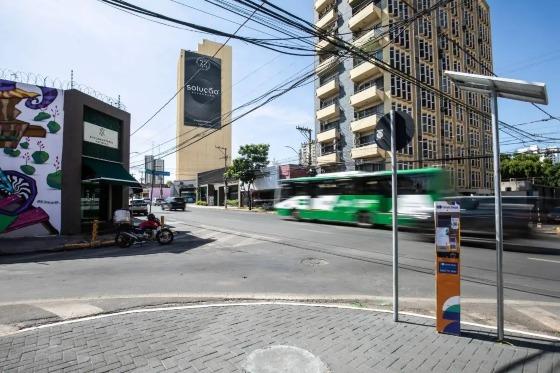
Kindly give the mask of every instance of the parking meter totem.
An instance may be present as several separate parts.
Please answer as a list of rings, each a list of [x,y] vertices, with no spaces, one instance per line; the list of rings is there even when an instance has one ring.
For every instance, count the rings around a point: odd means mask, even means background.
[[[454,334],[460,334],[460,206],[457,204],[450,204],[446,202],[435,202],[434,210],[435,222],[436,266],[436,328],[439,333]]]

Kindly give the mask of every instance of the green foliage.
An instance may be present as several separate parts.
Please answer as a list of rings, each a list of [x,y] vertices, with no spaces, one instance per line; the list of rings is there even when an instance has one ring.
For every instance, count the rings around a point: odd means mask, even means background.
[[[240,204],[239,203],[237,199],[233,199],[229,200],[228,198],[227,203],[228,206],[236,207]]]
[[[248,144],[240,147],[238,158],[233,159],[232,164],[226,171],[224,174],[225,178],[232,180],[233,179],[241,181],[242,185],[247,187],[250,197],[251,193],[251,187],[258,175],[259,171],[268,165],[268,160],[269,144]],[[251,202],[249,199],[249,208],[251,208]]]
[[[208,206],[208,203],[206,201],[198,200],[195,204],[199,206]]]
[[[512,156],[506,155],[501,155],[501,174],[502,180],[506,180],[512,178],[518,179],[537,178],[539,179],[539,184],[549,186],[560,187],[560,164],[554,164],[548,159],[541,161],[539,155],[533,154],[516,154]]]

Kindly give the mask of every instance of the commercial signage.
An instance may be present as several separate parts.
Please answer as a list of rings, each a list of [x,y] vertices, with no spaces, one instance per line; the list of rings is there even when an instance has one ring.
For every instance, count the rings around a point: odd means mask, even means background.
[[[119,149],[119,136],[118,132],[104,127],[102,127],[86,121],[84,121],[84,141],[107,147],[115,149]]]
[[[434,214],[435,218],[436,272],[436,327],[438,332],[449,334],[460,334],[460,206],[457,204],[450,204],[446,202],[435,202]]]
[[[184,124],[189,126],[208,127],[221,127],[221,96],[222,92],[221,81],[221,60],[193,52],[185,51],[184,98]]]

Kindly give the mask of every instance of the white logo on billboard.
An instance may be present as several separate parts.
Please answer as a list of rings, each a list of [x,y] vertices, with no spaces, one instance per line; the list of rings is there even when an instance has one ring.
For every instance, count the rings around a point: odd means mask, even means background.
[[[199,68],[204,71],[208,71],[210,68],[210,62],[208,59],[200,57],[199,56],[196,60],[196,63]]]

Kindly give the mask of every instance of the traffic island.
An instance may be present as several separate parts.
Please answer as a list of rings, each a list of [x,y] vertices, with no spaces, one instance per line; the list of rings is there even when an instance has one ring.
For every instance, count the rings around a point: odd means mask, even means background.
[[[328,305],[262,302],[243,304],[218,304],[135,310],[68,321],[24,330],[0,338],[0,371],[45,369],[54,370],[129,370],[141,368],[145,370],[208,371],[245,371],[254,373],[267,371],[272,361],[263,357],[270,356],[293,371],[320,372],[392,372],[503,371],[554,372],[560,368],[559,341],[518,334],[506,334],[506,343],[495,343],[496,337],[490,330],[465,326],[460,336],[435,333],[434,320],[403,314],[399,323],[393,322],[390,313],[374,310]]]

